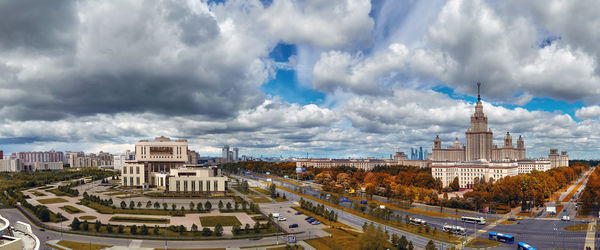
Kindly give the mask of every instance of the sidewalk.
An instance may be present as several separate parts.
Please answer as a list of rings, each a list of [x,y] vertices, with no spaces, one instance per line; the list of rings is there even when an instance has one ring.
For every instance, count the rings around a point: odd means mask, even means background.
[[[595,219],[591,219],[593,220],[588,224],[588,228],[585,241],[585,248],[586,250],[589,246],[590,249],[595,249],[595,234],[596,230],[595,225],[596,222]]]

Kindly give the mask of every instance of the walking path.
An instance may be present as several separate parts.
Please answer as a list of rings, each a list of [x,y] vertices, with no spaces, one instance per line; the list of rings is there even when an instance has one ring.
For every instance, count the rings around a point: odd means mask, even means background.
[[[591,219],[593,220],[588,224],[588,228],[586,236],[585,245],[585,249],[594,249],[595,245],[595,231],[596,233],[595,222],[596,224],[595,219]]]

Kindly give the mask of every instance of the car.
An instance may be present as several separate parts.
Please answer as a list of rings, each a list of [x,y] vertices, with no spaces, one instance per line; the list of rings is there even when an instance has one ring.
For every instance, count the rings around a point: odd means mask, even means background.
[[[284,217],[278,217],[278,221],[285,221],[288,220]]]
[[[568,216],[564,216],[560,219],[563,221],[570,221],[570,217]]]
[[[313,218],[312,218],[307,221],[310,223],[311,223],[317,220]]]
[[[306,217],[305,220],[307,220],[307,221],[311,219],[313,219],[313,218],[309,216],[310,217]]]
[[[297,228],[298,226],[298,224],[291,224],[290,223],[289,228]]]
[[[319,225],[320,223],[321,222],[314,220],[316,221],[311,222],[312,225]]]
[[[299,211],[295,213],[295,215],[299,215],[304,214],[300,211]]]
[[[516,220],[522,220],[522,217],[518,216],[520,217],[516,217]]]
[[[516,219],[514,218],[509,218],[508,221],[516,221]]]

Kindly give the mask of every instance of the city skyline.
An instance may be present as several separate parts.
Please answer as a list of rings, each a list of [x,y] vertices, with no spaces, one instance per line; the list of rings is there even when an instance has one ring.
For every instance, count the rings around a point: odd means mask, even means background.
[[[101,9],[93,1],[45,3],[21,1],[1,4],[0,26],[0,86],[0,149],[5,153],[39,151],[110,152],[115,155],[133,147],[140,138],[150,139],[160,136],[188,139],[190,148],[205,156],[221,156],[223,145],[235,145],[245,155],[345,158],[387,157],[397,149],[409,154],[414,147],[431,150],[436,134],[446,143],[460,137],[477,99],[474,83],[482,82],[483,106],[494,130],[523,136],[529,159],[548,155],[549,145],[567,151],[571,159],[598,158],[600,119],[600,52],[595,43],[600,34],[594,25],[579,25],[578,18],[600,24],[593,2],[538,1],[497,3],[485,1],[329,1],[325,3],[282,1],[228,1],[194,2],[190,1],[144,3],[121,1],[104,2]],[[494,144],[503,144],[499,133],[493,140]],[[37,14],[24,16],[16,15],[26,10]],[[334,8],[341,12],[332,14]]]

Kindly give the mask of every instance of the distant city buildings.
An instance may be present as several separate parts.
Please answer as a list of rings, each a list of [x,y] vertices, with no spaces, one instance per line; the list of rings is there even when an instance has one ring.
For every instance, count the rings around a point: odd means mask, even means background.
[[[127,151],[123,152],[118,155],[114,157],[114,161],[113,165],[115,170],[120,170],[123,164],[127,161],[131,161],[135,159],[135,152],[130,150],[125,150]]]
[[[234,162],[238,162],[239,160],[239,149],[236,147],[234,147],[231,151],[229,145],[224,145],[222,149],[222,162],[225,163]]]
[[[63,168],[64,162],[64,153],[51,150],[52,151],[40,152],[15,152],[11,153],[10,159],[17,159],[21,160],[22,164],[21,171],[51,170],[59,170]],[[18,164],[17,162],[13,164]]]
[[[95,167],[108,166],[112,166],[114,163],[114,156],[109,153],[104,152],[100,151],[97,155],[93,153],[87,155],[83,152],[69,152],[69,163],[71,168]]]
[[[0,150],[0,160],[4,159],[3,158],[3,152],[4,151]]]
[[[411,148],[411,151],[410,160],[427,160],[429,154],[427,150],[423,150],[423,147],[419,147],[418,150],[415,148]]]

